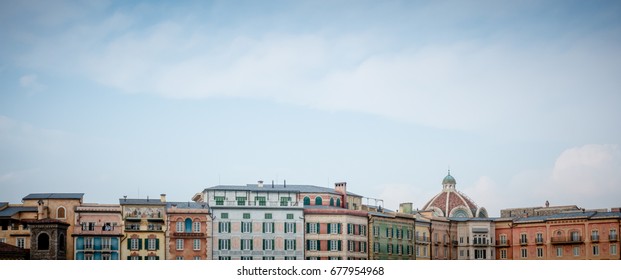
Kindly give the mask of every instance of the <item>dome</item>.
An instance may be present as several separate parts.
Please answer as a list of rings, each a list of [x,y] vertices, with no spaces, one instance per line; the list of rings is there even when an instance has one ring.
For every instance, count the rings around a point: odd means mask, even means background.
[[[423,209],[433,211],[437,216],[448,217],[461,217],[465,218],[480,217],[487,217],[487,211],[483,208],[479,208],[476,203],[469,198],[469,197],[455,189],[456,180],[451,176],[449,171],[448,175],[442,181],[443,188],[441,192],[436,195],[424,205]]]
[[[449,173],[446,177],[445,176],[442,182],[443,185],[450,184],[454,185],[456,184],[456,180],[450,175],[450,170]]]

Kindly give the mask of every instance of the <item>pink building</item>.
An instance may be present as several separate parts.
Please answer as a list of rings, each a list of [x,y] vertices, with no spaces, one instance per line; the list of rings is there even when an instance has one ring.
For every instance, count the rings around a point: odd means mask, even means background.
[[[168,229],[166,239],[168,246],[167,260],[202,260],[211,259],[212,242],[210,209],[206,203],[186,202],[167,202]]]

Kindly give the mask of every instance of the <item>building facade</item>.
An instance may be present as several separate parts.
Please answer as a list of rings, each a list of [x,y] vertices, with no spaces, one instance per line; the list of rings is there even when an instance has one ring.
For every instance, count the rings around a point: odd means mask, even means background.
[[[304,258],[304,238],[303,227],[304,215],[302,203],[298,200],[299,192],[295,186],[279,185],[264,185],[261,181],[257,184],[249,184],[245,186],[217,186],[205,189],[199,197],[210,205],[213,216],[213,258],[219,260],[299,260]]]
[[[172,260],[204,260],[212,258],[212,232],[211,213],[209,207],[206,203],[188,202],[167,202],[167,219],[166,244],[168,244],[167,251],[168,249],[167,259]]]
[[[79,260],[119,260],[121,257],[121,250],[120,245],[123,232],[121,209],[121,205],[83,204],[75,208],[75,221],[72,222],[76,225],[72,237],[74,241],[74,259]]]
[[[455,239],[450,242],[454,245],[457,245],[453,252],[457,257],[458,260],[495,260],[495,223],[493,219],[487,218],[450,218],[452,225],[457,228],[457,235]]]
[[[124,235],[121,241],[121,259],[134,260],[165,260],[167,251],[165,246],[166,236],[166,201],[165,196],[163,193],[159,199],[130,199],[124,198],[120,200],[121,209],[123,217]]]
[[[369,259],[374,260],[415,260],[415,234],[416,228],[414,215],[410,214],[390,212],[389,213],[375,212],[368,212],[369,226],[369,246],[373,246],[369,250]]]
[[[353,210],[342,208],[326,206],[308,206],[304,208],[305,236],[305,258],[308,260],[364,260],[368,259],[368,213],[360,210]]]

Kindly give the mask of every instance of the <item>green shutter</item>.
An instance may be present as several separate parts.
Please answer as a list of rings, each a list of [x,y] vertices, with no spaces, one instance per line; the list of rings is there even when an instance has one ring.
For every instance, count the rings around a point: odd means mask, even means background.
[[[223,222],[218,222],[218,232],[221,233],[222,231],[222,224],[221,223]]]
[[[336,224],[338,225],[338,233],[341,234],[342,233],[341,224],[340,223]]]
[[[249,232],[252,233],[253,229],[253,222],[250,222],[250,227]]]
[[[220,238],[218,241],[218,250],[221,250],[222,246],[222,241]]]
[[[342,251],[342,241],[340,240],[338,240],[338,251]]]
[[[142,256],[138,256],[138,259],[141,260],[143,259]]]
[[[156,256],[155,259],[158,260],[161,258],[158,256]]]
[[[296,233],[296,227],[297,223],[294,223],[293,226],[294,231],[292,232]]]
[[[159,239],[156,239],[156,250],[159,250]]]
[[[130,250],[131,248],[131,240],[133,239],[127,239],[127,249]]]
[[[306,232],[307,234],[310,233],[310,223],[306,223]]]
[[[296,250],[297,242],[298,241],[294,239],[294,242],[293,245],[294,243],[293,250]]]
[[[306,240],[306,250],[310,250],[310,240]]]
[[[266,250],[266,240],[264,239],[262,240],[263,246],[263,250]]]
[[[128,255],[127,260],[130,260],[130,256],[129,257]]]
[[[250,250],[253,250],[253,246],[254,240],[252,239],[250,239]]]
[[[262,232],[265,233],[266,232],[266,228],[265,230],[266,226],[265,222],[263,222],[262,225]]]
[[[316,223],[316,228],[318,233],[320,233],[320,223]]]
[[[232,231],[231,222],[229,222],[231,221],[227,222],[228,228],[228,233],[231,233]]]
[[[317,251],[320,251],[321,250],[320,245],[321,244],[319,240],[315,240],[317,247]]]
[[[327,233],[330,234],[331,232],[331,225],[329,222],[327,225]]]
[[[141,239],[137,239],[138,241],[138,249],[141,250],[142,250],[142,240]]]
[[[275,222],[270,223],[272,224],[272,233],[275,233]]]

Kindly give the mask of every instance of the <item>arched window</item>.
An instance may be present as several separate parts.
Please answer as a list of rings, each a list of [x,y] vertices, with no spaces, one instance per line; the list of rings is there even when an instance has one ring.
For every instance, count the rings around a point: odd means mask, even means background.
[[[50,240],[50,238],[48,234],[46,233],[40,233],[38,237],[37,238],[37,250],[49,250]]]
[[[59,236],[59,240],[58,245],[59,251],[64,251],[66,250],[66,246],[65,235],[61,233]]]
[[[66,219],[66,211],[64,207],[61,206],[57,208],[57,219]]]
[[[458,209],[453,212],[453,217],[456,217],[467,218],[468,216],[467,212],[462,209]]]
[[[185,221],[185,232],[192,232],[192,220],[190,218],[186,218]]]
[[[334,206],[334,198],[330,198],[330,204],[328,205],[333,206]]]
[[[322,205],[322,198],[318,196],[317,196],[315,200],[315,205]]]
[[[303,202],[304,205],[310,205],[310,198],[308,197],[304,197]]]
[[[336,207],[341,207],[341,202],[340,198],[337,198],[336,203]]]

